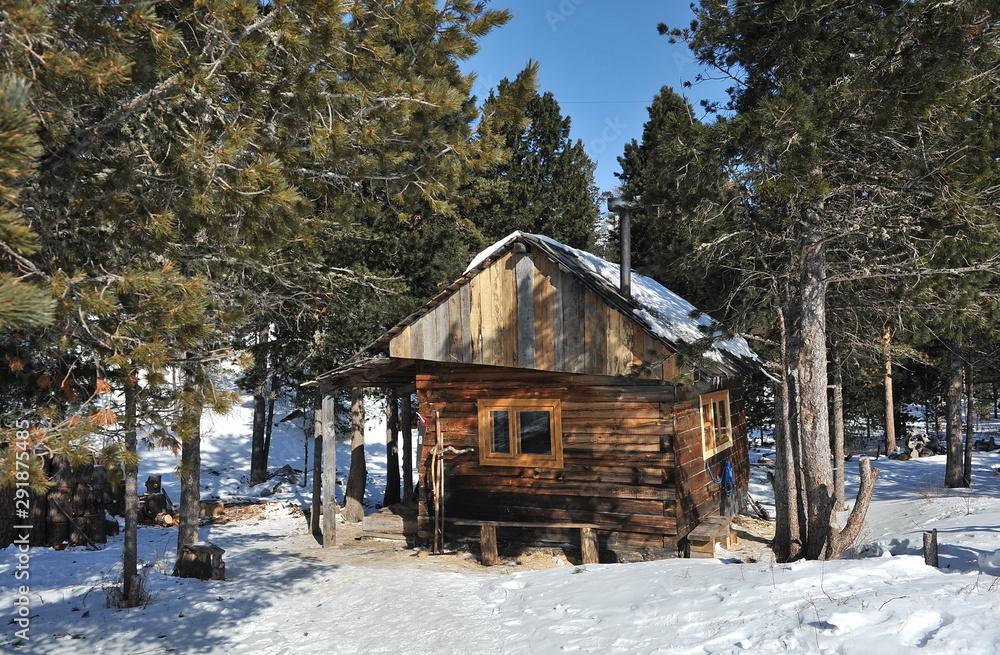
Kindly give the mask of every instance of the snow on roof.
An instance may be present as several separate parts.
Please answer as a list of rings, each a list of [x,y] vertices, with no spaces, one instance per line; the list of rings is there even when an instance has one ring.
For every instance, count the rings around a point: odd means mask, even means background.
[[[653,335],[673,344],[692,344],[709,336],[716,337],[712,346],[703,355],[719,363],[724,363],[724,352],[738,359],[759,363],[759,358],[742,337],[723,338],[715,320],[652,278],[632,272],[631,278],[631,299],[628,299],[637,322],[645,326]],[[617,291],[620,281],[620,266],[589,253],[563,244],[548,237],[517,231],[503,238],[481,252],[474,258],[466,270],[466,275],[518,238],[531,242],[540,242],[559,252],[567,259],[577,263],[573,268],[579,273],[595,276]]]

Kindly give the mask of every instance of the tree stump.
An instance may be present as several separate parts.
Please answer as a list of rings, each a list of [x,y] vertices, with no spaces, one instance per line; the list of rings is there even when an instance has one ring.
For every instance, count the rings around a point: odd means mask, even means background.
[[[209,542],[197,542],[183,546],[184,550],[175,567],[174,575],[178,577],[188,577],[206,580],[225,580],[225,565],[222,558],[225,550]]]
[[[937,529],[923,533],[923,552],[925,564],[936,568],[939,566]]]
[[[205,517],[216,518],[224,515],[225,506],[223,500],[202,500],[200,503],[200,516],[204,518]]]

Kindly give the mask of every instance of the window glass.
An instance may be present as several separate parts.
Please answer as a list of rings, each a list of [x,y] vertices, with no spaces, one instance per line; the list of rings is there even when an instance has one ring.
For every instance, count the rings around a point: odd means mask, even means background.
[[[732,430],[729,403],[729,391],[723,390],[701,396],[701,410],[703,453],[705,457],[724,451],[732,445]]]
[[[713,404],[713,413],[715,417],[715,444],[723,444],[729,440],[728,429],[728,416],[727,399],[720,399]]]
[[[550,413],[546,411],[519,411],[520,429],[520,452],[527,454],[537,454],[552,455],[552,445],[550,423]]]
[[[704,449],[708,451],[714,448],[716,443],[715,438],[715,426],[712,413],[712,403],[706,403],[701,405],[702,415],[702,420],[704,435]]]
[[[492,452],[497,453],[510,453],[509,420],[509,412],[505,410],[500,411],[491,411],[492,425]]]

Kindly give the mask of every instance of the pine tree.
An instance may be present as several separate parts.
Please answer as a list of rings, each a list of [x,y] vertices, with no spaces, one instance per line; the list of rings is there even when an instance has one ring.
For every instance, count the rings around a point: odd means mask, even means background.
[[[29,98],[28,88],[23,79],[16,76],[0,77],[0,253],[4,266],[0,273],[0,327],[32,327],[45,325],[51,322],[54,302],[44,289],[37,285],[38,280],[28,281],[23,278],[30,277],[33,266],[26,258],[38,251],[37,236],[21,219],[17,207],[20,186],[33,174],[36,159],[41,151],[35,131],[35,120],[28,106]],[[16,362],[5,362],[16,369]]]
[[[841,2],[792,7],[780,3],[746,4],[702,3],[694,27],[672,33],[689,41],[697,57],[713,69],[728,71],[736,82],[726,116],[712,127],[729,162],[734,186],[746,199],[726,238],[706,247],[731,257],[734,243],[744,256],[735,263],[761,281],[778,312],[783,347],[782,418],[779,422],[778,517],[776,550],[780,559],[839,557],[864,520],[865,498],[861,497],[843,530],[834,526],[834,497],[827,411],[827,292],[831,284],[860,279],[949,279],[996,268],[996,163],[984,136],[993,129],[991,72],[997,67],[996,15],[990,3],[971,1],[945,7],[936,2],[897,2],[869,5]],[[979,162],[976,170],[961,162]]]
[[[621,168],[622,194],[639,205],[632,214],[632,261],[636,269],[656,279],[691,302],[716,316],[723,317],[730,273],[717,262],[700,262],[691,256],[700,242],[713,240],[712,225],[694,220],[695,215],[725,206],[727,176],[722,151],[708,143],[710,126],[697,118],[694,109],[687,100],[668,87],[662,87],[648,108],[649,120],[645,123],[641,140],[628,143],[619,161]]]
[[[516,230],[544,234],[572,246],[587,249],[593,246],[598,215],[596,186],[593,181],[595,166],[586,153],[580,140],[573,141],[570,136],[570,118],[562,116],[558,103],[550,92],[539,94],[533,89],[537,65],[531,62],[512,82],[505,78],[484,102],[480,140],[496,138],[505,153],[505,161],[481,174],[473,180],[468,192],[469,204],[466,214],[488,241],[497,240]]]
[[[27,364],[22,373],[22,403],[31,406],[41,380],[58,380],[66,398],[52,404],[51,413],[67,416],[79,410],[79,390],[111,376],[121,385],[141,370],[151,384],[138,408],[141,421],[158,421],[157,435],[195,445],[200,437],[193,415],[219,395],[184,393],[184,417],[162,416],[173,400],[161,394],[164,368],[169,364],[196,370],[231,351],[234,336],[256,308],[277,297],[297,311],[323,312],[321,303],[294,305],[295,297],[327,298],[349,288],[354,262],[295,261],[300,252],[322,253],[327,241],[339,239],[344,215],[363,222],[373,215],[407,216],[424,205],[443,215],[453,211],[453,192],[471,166],[496,160],[490,149],[470,138],[475,110],[468,93],[472,84],[455,62],[475,52],[475,40],[510,17],[467,0],[432,3],[361,1],[344,4],[306,1],[281,5],[253,0],[191,2],[67,3],[15,0],[9,4],[0,41],[0,72],[28,75],[44,151],[22,206],[26,220],[39,234],[39,263],[33,271],[58,297],[57,320],[50,328],[23,339]],[[184,489],[197,489],[197,478],[185,476]]]

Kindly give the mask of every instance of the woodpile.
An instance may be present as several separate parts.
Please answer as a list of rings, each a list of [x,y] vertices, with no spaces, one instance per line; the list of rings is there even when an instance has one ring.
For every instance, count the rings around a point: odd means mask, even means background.
[[[909,437],[906,442],[904,447],[900,447],[899,451],[889,454],[890,459],[903,461],[914,460],[923,457],[930,457],[938,453],[940,443],[936,436],[923,433],[918,433]]]
[[[997,445],[993,437],[992,436],[987,439],[981,439],[974,442],[973,447],[974,450],[980,452],[991,452],[1000,449],[1000,445]]]
[[[145,484],[147,492],[140,495],[139,508],[139,520],[143,523],[168,527],[177,526],[177,511],[169,497],[162,488],[162,475],[150,475]]]
[[[0,548],[5,548],[26,531],[30,533],[29,542],[30,546],[46,546],[61,548],[67,545],[87,545],[93,547],[107,542],[107,537],[119,534],[119,523],[107,516],[122,516],[124,509],[124,485],[112,483],[105,468],[99,464],[90,463],[74,466],[64,457],[49,457],[43,458],[43,468],[52,485],[46,494],[31,493],[28,498],[29,516],[18,516],[18,510],[24,508],[24,502],[16,503],[16,487],[0,488]],[[30,531],[23,528],[17,530],[14,526],[30,526]]]

